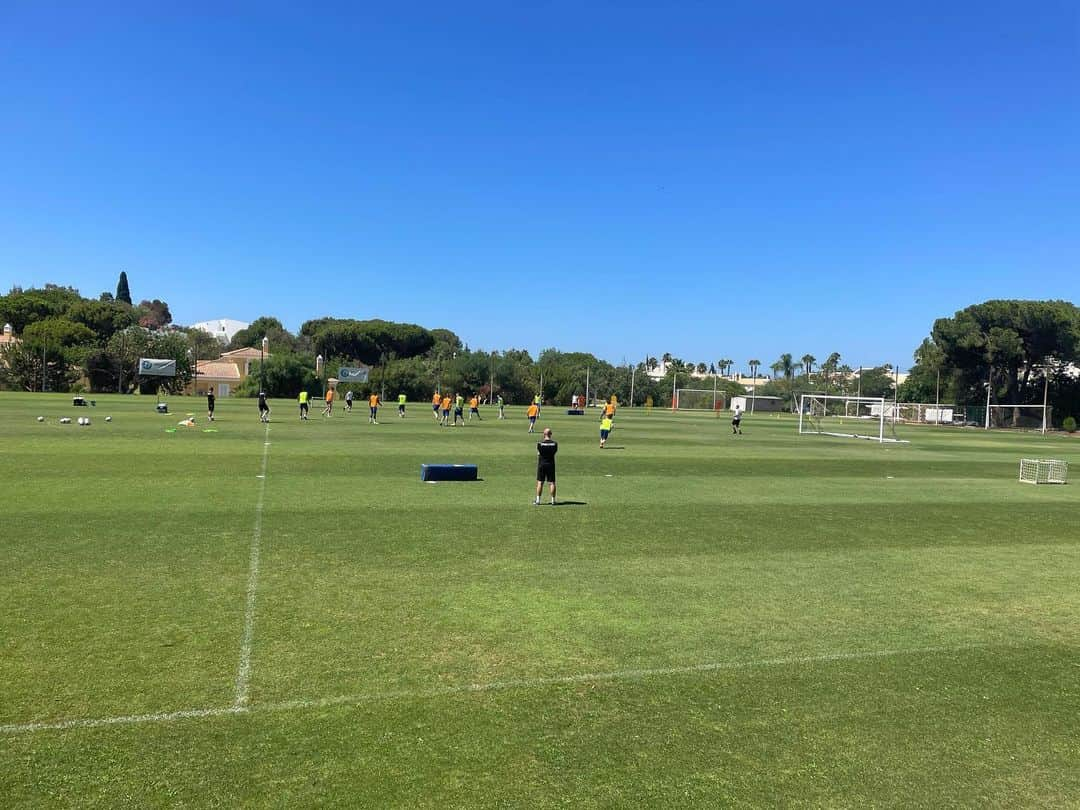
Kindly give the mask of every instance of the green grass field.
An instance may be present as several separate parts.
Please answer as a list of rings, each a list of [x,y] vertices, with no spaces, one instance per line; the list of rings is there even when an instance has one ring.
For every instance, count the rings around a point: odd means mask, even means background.
[[[152,398],[98,397],[97,408],[73,409],[68,396],[4,394],[0,396],[0,796],[3,807],[94,806],[616,807],[831,806],[1076,806],[1080,799],[1080,487],[1018,484],[1018,459],[1027,456],[1066,458],[1080,476],[1080,439],[912,427],[899,445],[797,435],[791,417],[747,416],[741,438],[711,415],[621,412],[608,450],[597,449],[597,420],[550,408],[540,417],[559,441],[559,497],[567,505],[533,507],[535,444],[519,408],[458,430],[435,427],[428,405],[411,403],[406,421],[386,406],[379,426],[368,425],[366,408],[300,424],[293,403],[276,402],[268,431],[258,421],[253,401],[220,400],[215,432],[207,433],[202,400],[173,398],[169,416],[154,414]],[[423,484],[418,469],[423,461],[478,463],[482,482]],[[197,427],[167,432],[187,410],[196,411]],[[61,415],[92,417],[91,427],[57,424]]]

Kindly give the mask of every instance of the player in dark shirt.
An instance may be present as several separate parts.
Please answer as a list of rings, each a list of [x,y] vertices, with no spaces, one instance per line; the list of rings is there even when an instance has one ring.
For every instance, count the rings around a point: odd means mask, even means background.
[[[534,505],[540,505],[543,485],[545,481],[549,482],[550,504],[555,505],[556,487],[556,470],[555,459],[558,449],[558,444],[552,437],[552,432],[550,428],[545,428],[543,432],[543,439],[537,443],[538,460],[537,465],[536,495]]]
[[[207,392],[208,419],[210,422],[214,422],[215,400],[215,396],[212,389]]]
[[[258,399],[258,406],[261,422],[269,423],[270,409],[264,392],[259,392]]]

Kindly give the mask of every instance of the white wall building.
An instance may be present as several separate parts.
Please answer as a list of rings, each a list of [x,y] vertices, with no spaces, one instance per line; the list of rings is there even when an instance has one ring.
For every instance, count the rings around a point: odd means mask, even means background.
[[[190,328],[195,328],[200,329],[214,336],[224,344],[228,344],[237,332],[247,328],[251,324],[231,319],[218,319],[192,324]]]

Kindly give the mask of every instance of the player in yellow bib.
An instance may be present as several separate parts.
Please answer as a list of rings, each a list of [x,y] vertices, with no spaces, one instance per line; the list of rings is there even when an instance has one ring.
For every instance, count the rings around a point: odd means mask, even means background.
[[[398,414],[400,418],[405,418],[405,411],[407,399],[406,395],[403,393],[399,393],[397,400],[398,402]]]

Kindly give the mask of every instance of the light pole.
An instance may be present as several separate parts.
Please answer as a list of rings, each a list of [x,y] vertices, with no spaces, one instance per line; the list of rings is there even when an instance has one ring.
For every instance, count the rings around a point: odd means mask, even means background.
[[[260,342],[260,388],[261,392],[265,393],[265,373],[264,369],[265,363],[265,359],[268,349],[268,339],[265,335]]]
[[[321,397],[325,400],[325,384],[323,381],[323,375],[324,359],[321,354],[316,356],[316,374],[321,386]]]
[[[197,351],[190,347],[187,351],[187,355],[189,360],[189,364],[192,370],[193,380],[193,395],[198,397],[197,380]]]

